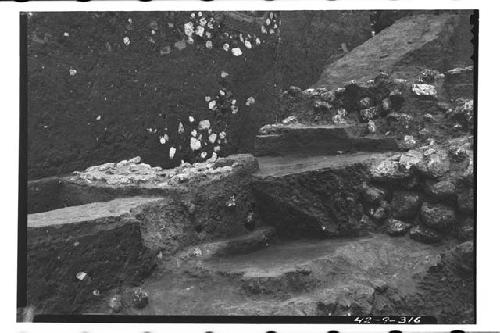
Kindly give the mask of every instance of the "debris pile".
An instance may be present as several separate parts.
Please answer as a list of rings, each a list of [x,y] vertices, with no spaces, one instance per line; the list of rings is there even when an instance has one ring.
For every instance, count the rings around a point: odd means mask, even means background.
[[[224,175],[230,173],[236,167],[242,163],[238,158],[236,154],[236,158],[222,158],[220,159],[212,158],[202,163],[184,163],[177,167],[172,169],[164,169],[160,167],[151,167],[149,164],[141,163],[141,158],[138,156],[129,160],[124,160],[118,163],[106,163],[96,166],[92,166],[81,172],[75,170],[72,180],[77,182],[96,183],[103,183],[109,185],[126,185],[149,184],[161,187],[165,187],[180,183],[184,183],[194,179],[206,178],[212,175]]]
[[[382,72],[374,79],[363,82],[352,81],[344,87],[331,90],[324,88],[311,88],[305,90],[292,86],[281,94],[283,124],[290,123],[288,119],[293,119],[294,126],[307,125],[336,125],[345,124],[366,126],[365,134],[384,136],[395,136],[404,148],[412,148],[431,139],[443,144],[450,137],[457,137],[473,131],[474,106],[472,98],[450,98],[445,83],[449,76],[465,75],[461,72],[469,73],[472,68],[451,70],[444,74],[435,70],[426,69],[412,79],[399,79]],[[260,134],[271,134],[274,127],[283,126],[278,123],[263,127]],[[444,122],[447,129],[443,129]]]

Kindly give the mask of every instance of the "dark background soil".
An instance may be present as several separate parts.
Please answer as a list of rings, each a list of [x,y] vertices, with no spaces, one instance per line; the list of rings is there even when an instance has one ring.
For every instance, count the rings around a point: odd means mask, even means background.
[[[281,40],[257,33],[264,40],[261,46],[244,51],[242,56],[236,57],[216,46],[210,50],[196,43],[180,51],[172,45],[182,38],[182,26],[188,19],[190,12],[100,12],[32,13],[28,21],[28,179],[64,174],[105,162],[114,162],[140,155],[146,163],[168,167],[178,165],[181,159],[192,162],[197,160],[189,148],[189,133],[201,119],[213,119],[214,115],[208,108],[204,96],[215,96],[222,86],[220,74],[222,70],[230,74],[226,84],[238,101],[239,113],[228,116],[228,143],[222,147],[222,154],[253,151],[255,133],[260,126],[275,120],[280,90],[291,85],[307,88],[317,80],[324,66],[343,55],[342,42],[350,50],[371,37],[370,11],[289,11],[281,13]],[[397,15],[387,12],[382,23],[388,26]],[[171,140],[165,145],[160,144],[159,137],[167,132]],[[168,157],[170,145],[179,148],[172,161]],[[176,134],[179,121],[185,126],[185,135]],[[171,46],[171,54],[161,55],[160,50],[167,45]],[[247,107],[244,103],[248,97],[255,97],[256,103]],[[151,25],[154,20],[158,26],[157,34],[151,36]],[[234,27],[225,26],[222,20],[222,31],[234,31]],[[130,46],[122,43],[125,36],[130,38]],[[78,71],[75,76],[68,75],[70,68]],[[192,124],[187,120],[191,115],[197,120]],[[148,133],[147,128],[156,129],[156,133]]]

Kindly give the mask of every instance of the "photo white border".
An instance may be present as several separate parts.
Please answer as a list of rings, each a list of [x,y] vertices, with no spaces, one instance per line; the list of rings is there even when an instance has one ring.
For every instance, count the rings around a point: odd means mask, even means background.
[[[0,131],[1,153],[4,157],[1,162],[3,229],[2,233],[5,237],[2,242],[0,279],[2,288],[1,319],[0,327],[6,332],[108,332],[112,330],[119,332],[218,332],[264,332],[271,330],[278,332],[326,332],[331,329],[343,332],[387,332],[392,329],[407,332],[446,332],[459,329],[466,331],[500,331],[500,294],[498,260],[500,249],[498,238],[500,231],[498,192],[500,186],[498,150],[500,130],[500,98],[498,90],[500,75],[498,68],[500,32],[499,6],[495,1],[443,0],[407,0],[395,1],[373,0],[310,1],[292,0],[271,1],[217,0],[211,2],[193,1],[167,1],[138,2],[136,1],[96,1],[84,3],[60,1],[19,3],[0,2],[0,54],[2,73],[0,77],[1,115],[6,126]],[[19,127],[19,11],[150,11],[187,10],[257,10],[309,10],[313,9],[330,10],[361,9],[479,9],[479,32],[478,133],[478,185],[477,216],[478,220],[477,243],[477,325],[355,325],[315,324],[106,324],[50,324],[16,323],[15,308],[17,277],[17,211]]]

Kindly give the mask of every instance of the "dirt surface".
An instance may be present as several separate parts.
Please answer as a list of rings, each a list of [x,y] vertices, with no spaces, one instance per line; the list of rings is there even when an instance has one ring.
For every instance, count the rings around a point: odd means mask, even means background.
[[[390,238],[383,235],[353,240],[339,240],[309,241],[305,240],[272,244],[269,248],[247,254],[206,260],[195,260],[178,268],[172,267],[148,280],[143,286],[149,293],[149,306],[143,310],[128,308],[123,312],[129,314],[228,315],[330,315],[325,310],[330,309],[332,315],[367,314],[378,311],[373,306],[375,289],[391,286],[398,289],[402,295],[415,293],[419,275],[424,273],[431,266],[437,263],[441,248],[422,244],[403,238]]]

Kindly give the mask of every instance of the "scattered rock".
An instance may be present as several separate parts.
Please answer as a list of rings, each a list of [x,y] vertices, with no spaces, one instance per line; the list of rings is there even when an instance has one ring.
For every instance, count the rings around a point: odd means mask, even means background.
[[[386,223],[386,232],[391,236],[401,236],[405,234],[412,226],[412,224],[403,222],[399,220],[395,219],[389,219]]]
[[[361,121],[366,122],[367,122],[374,119],[378,117],[378,111],[376,107],[371,107],[369,108],[361,109],[360,111],[360,115]]]
[[[297,123],[298,121],[297,117],[295,116],[290,116],[288,117],[283,120],[282,121],[283,124],[290,124]]]
[[[391,159],[386,159],[377,164],[373,165],[370,169],[370,173],[374,180],[381,181],[399,181],[410,177],[410,173],[409,169],[400,168],[399,162]]]
[[[363,108],[369,108],[373,105],[372,103],[372,99],[369,97],[363,97],[359,102],[360,106]]]
[[[290,86],[287,91],[289,95],[293,96],[294,97],[298,96],[302,93],[302,89],[298,87],[294,86]]]
[[[417,225],[419,226],[416,226],[411,229],[409,234],[411,238],[417,241],[430,244],[439,242],[441,238],[439,234],[433,230],[425,227],[421,225]]]
[[[425,181],[425,192],[434,199],[438,201],[453,201],[456,197],[456,185],[454,181],[450,179],[446,179],[441,181],[429,180]]]
[[[434,83],[437,80],[442,79],[446,76],[445,75],[436,70],[426,69],[421,73],[419,74],[418,81],[428,84]]]
[[[323,101],[316,101],[314,104],[314,108],[319,111],[330,111],[333,107],[330,103]]]
[[[471,273],[474,271],[475,263],[475,254],[474,245],[473,241],[465,241],[452,249],[451,254],[454,265],[462,273]]]
[[[399,159],[399,163],[405,170],[409,170],[423,163],[424,156],[422,152],[419,150],[411,150],[407,152],[402,154]]]
[[[464,241],[469,240],[473,240],[475,235],[475,230],[474,221],[471,217],[467,218],[460,224],[458,228],[457,235],[458,239]]]
[[[371,204],[379,204],[386,196],[385,190],[381,188],[377,187],[366,187],[363,193],[363,198],[366,203]]]
[[[367,129],[368,133],[372,134],[376,133],[377,128],[375,122],[373,120],[369,120],[368,122]]]
[[[403,128],[408,128],[410,124],[413,120],[412,116],[405,113],[390,112],[386,117],[386,119],[390,122],[395,122],[400,126]]]
[[[419,96],[432,97],[436,97],[437,95],[437,91],[434,85],[428,84],[413,84],[412,89],[415,95]]]
[[[414,192],[404,191],[395,191],[393,194],[393,198],[391,203],[392,213],[395,218],[407,219],[411,219],[416,216],[421,204],[421,197],[418,193]]]
[[[415,147],[416,143],[416,141],[413,136],[409,135],[405,135],[404,137],[402,146],[405,148],[409,149]]]
[[[425,113],[423,117],[424,121],[431,122],[436,122],[436,118],[431,114],[429,113]]]
[[[425,202],[421,208],[421,218],[423,223],[427,226],[436,229],[440,230],[444,230],[449,229],[452,225],[456,223],[455,211],[451,208],[442,204],[432,204]]]
[[[447,152],[443,149],[437,148],[429,148],[423,152],[424,156],[424,163],[418,164],[417,167],[420,172],[426,176],[432,178],[438,178],[446,174],[450,169],[450,163]]]
[[[375,221],[380,222],[384,220],[387,216],[388,214],[389,204],[385,201],[381,201],[380,205],[378,208],[369,210],[369,214]]]
[[[144,290],[142,288],[138,288],[133,291],[132,300],[132,304],[135,308],[140,309],[145,308],[148,303],[148,293]]]
[[[122,298],[120,295],[115,295],[111,297],[108,303],[109,308],[111,309],[113,313],[118,313],[123,309]]]
[[[374,231],[375,230],[377,226],[368,215],[363,215],[360,220],[359,223],[359,233],[360,235],[364,235],[368,232]]]
[[[450,158],[452,162],[456,163],[460,163],[464,161],[473,154],[471,150],[471,143],[468,137],[464,138],[460,138],[459,140],[453,139],[455,140],[450,140],[450,146],[448,152]]]
[[[452,120],[457,121],[461,125],[469,128],[473,127],[474,115],[474,103],[472,99],[466,98],[459,98],[454,101],[454,107],[450,110],[452,110],[448,115]]]
[[[391,99],[388,97],[387,97],[382,100],[382,108],[385,112],[383,113],[387,114],[387,113],[391,108]]]
[[[320,98],[323,100],[331,103],[334,102],[335,98],[335,91],[330,91],[332,90],[321,93]]]

